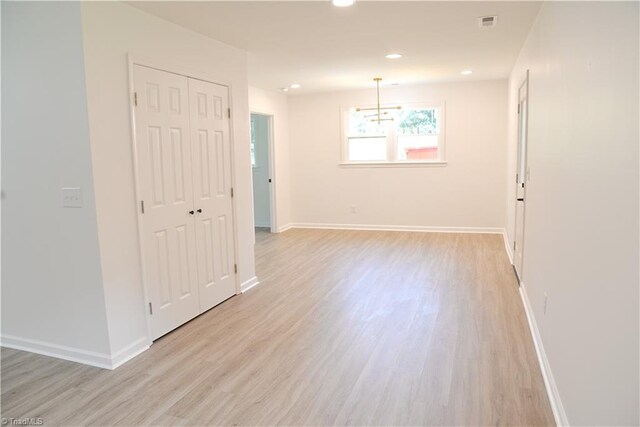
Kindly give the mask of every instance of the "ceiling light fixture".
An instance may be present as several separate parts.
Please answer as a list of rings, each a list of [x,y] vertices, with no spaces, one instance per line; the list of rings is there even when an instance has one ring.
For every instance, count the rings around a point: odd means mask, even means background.
[[[289,86],[293,89],[297,89],[301,87],[301,85],[296,83],[292,84]]]
[[[399,110],[403,107],[399,106],[389,107],[380,107],[380,83],[383,79],[379,77],[373,79],[376,84],[377,94],[377,106],[373,108],[357,108],[356,111],[376,111],[376,113],[365,117],[370,118],[370,120],[379,124],[383,121],[393,121],[393,118],[382,118],[382,116],[388,114],[388,111],[381,111],[384,110]]]
[[[289,90],[289,88],[285,87],[280,89],[284,92],[288,92]]]
[[[350,6],[354,4],[355,0],[332,0],[333,5],[339,7],[346,7]]]
[[[473,73],[473,71],[471,70],[465,70],[461,71],[461,74],[464,75],[469,75]]]
[[[384,56],[388,59],[398,59],[402,57],[404,55],[397,53],[391,53]]]

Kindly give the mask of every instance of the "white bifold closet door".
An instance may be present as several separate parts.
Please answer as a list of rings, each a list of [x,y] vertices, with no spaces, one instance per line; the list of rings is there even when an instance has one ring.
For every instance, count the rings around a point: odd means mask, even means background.
[[[232,224],[231,163],[228,106],[228,87],[193,79],[188,80],[191,124],[191,129],[194,201],[197,213],[195,217],[198,254],[198,276],[200,307],[201,311],[207,310],[235,293],[233,228]]]
[[[148,292],[152,339],[156,339],[235,294],[233,225],[231,193],[231,162],[228,114],[228,88],[222,86],[151,68],[134,65],[134,82],[136,97],[135,113],[137,162],[137,180],[139,188],[143,267]]]

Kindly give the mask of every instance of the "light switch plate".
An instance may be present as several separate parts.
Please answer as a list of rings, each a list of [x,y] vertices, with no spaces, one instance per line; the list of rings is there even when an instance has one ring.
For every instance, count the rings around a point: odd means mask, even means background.
[[[76,188],[61,188],[62,196],[62,203],[63,207],[74,208],[82,208],[82,196],[81,189],[76,187]]]

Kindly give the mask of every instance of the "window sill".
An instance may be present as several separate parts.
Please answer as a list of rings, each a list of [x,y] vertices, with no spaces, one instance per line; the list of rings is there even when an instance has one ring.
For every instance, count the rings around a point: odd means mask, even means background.
[[[339,167],[344,167],[349,168],[353,167],[358,168],[384,168],[407,167],[443,167],[447,165],[447,161],[406,161],[404,162],[343,162],[338,164]]]

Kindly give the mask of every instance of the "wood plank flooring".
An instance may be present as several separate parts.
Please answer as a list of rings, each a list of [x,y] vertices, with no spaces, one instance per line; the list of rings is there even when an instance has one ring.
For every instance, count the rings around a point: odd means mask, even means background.
[[[257,271],[261,284],[242,295],[236,296],[154,343],[149,350],[113,372],[14,350],[2,349],[2,417],[42,417],[47,425],[554,425],[553,419],[514,276],[500,235],[311,230],[291,230],[275,236],[259,230],[256,241]]]

